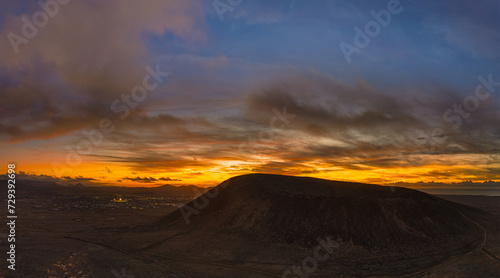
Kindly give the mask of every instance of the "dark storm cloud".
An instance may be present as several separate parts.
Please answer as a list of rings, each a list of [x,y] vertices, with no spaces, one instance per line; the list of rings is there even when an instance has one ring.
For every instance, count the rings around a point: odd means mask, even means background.
[[[148,177],[140,178],[142,177],[138,177],[132,178],[126,177],[121,179],[126,180],[128,180],[136,182],[147,183],[152,183],[158,181],[156,178]]]
[[[416,183],[401,182],[391,183],[391,185],[406,187],[422,188],[437,189],[491,189],[500,190],[500,182],[496,182],[491,180],[486,180],[482,182],[474,182],[470,180],[465,180],[461,182],[441,183],[443,182],[414,182]]]
[[[337,132],[343,133],[353,129],[372,129],[376,132],[384,132],[384,127],[393,128],[404,128],[408,126],[412,128],[421,128],[426,126],[407,110],[405,103],[393,96],[380,92],[364,82],[351,86],[333,78],[317,74],[317,75],[293,76],[286,80],[277,80],[276,84],[264,89],[249,97],[247,115],[253,119],[260,120],[264,112],[268,113],[274,108],[279,110],[284,106],[291,113],[299,116],[293,121],[292,126],[312,135],[330,135]]]
[[[459,169],[450,169],[430,171],[421,177],[435,177],[437,180],[446,178],[459,176],[466,177],[466,179],[474,179],[495,180],[500,178],[500,167],[490,168],[479,168],[467,169],[463,168]]]
[[[292,162],[269,162],[252,169],[252,172],[261,173],[285,173],[290,174],[293,168],[298,168],[302,166],[301,164]]]
[[[162,177],[157,180],[166,181],[183,181],[180,179],[175,179],[175,178],[173,179],[169,177]]]
[[[456,103],[460,103],[468,92],[444,87],[422,89],[419,94],[400,94],[396,91],[380,91],[364,81],[353,84],[349,84],[333,77],[316,71],[296,72],[271,76],[267,82],[253,87],[243,100],[246,108],[223,117],[215,117],[213,113],[201,115],[140,111],[130,115],[126,121],[120,122],[115,131],[106,138],[108,143],[98,148],[92,156],[104,161],[124,164],[136,170],[153,169],[171,170],[194,167],[215,167],[218,161],[242,159],[241,151],[270,155],[296,164],[294,168],[305,167],[303,161],[319,159],[338,167],[354,170],[379,167],[386,168],[420,166],[430,162],[416,156],[424,154],[437,156],[443,154],[489,154],[498,153],[498,146],[495,142],[496,134],[500,134],[499,124],[500,118],[496,109],[496,99],[482,103],[480,109],[467,119],[459,130],[455,131],[442,120],[442,114]],[[285,129],[276,131],[270,143],[263,144],[256,140],[260,131],[269,129],[270,120],[275,116],[273,108],[282,113],[286,107],[287,112],[296,116]],[[431,130],[436,127],[444,128],[445,133],[437,144]],[[277,171],[278,167],[261,170]],[[331,160],[344,159],[340,163]],[[242,150],[239,145],[246,142]]]
[[[80,176],[74,177],[73,178],[69,176],[64,176],[61,178],[67,181],[80,182],[99,181],[96,179],[92,178],[88,178]]]
[[[48,175],[42,174],[36,174],[28,172],[21,171],[16,175],[21,181],[22,179],[29,180],[49,181],[58,182],[56,181],[61,181],[61,179]]]
[[[89,186],[97,186],[110,185],[105,183],[100,182],[98,179],[80,176],[71,177],[69,176],[57,177],[49,175],[41,174],[37,174],[29,172],[20,171],[16,175],[16,180],[22,183],[24,181],[30,182],[29,184],[37,185],[36,181],[37,182],[44,182],[55,183],[64,186],[70,185],[74,183],[82,183]],[[7,175],[0,175],[0,179],[7,179]]]
[[[109,107],[112,101],[127,93],[142,80],[145,74],[144,66],[148,64],[148,50],[142,38],[147,33],[162,35],[167,32],[187,41],[201,41],[205,39],[206,26],[204,20],[203,6],[195,1],[150,1],[146,4],[133,1],[109,1],[105,3],[93,1],[74,1],[59,8],[59,12],[25,44],[20,44],[17,56],[6,34],[13,33],[21,34],[22,23],[20,14],[3,15],[1,29],[0,51],[5,54],[0,64],[0,89],[3,100],[0,106],[0,139],[17,142],[38,139],[48,139],[68,134],[91,125],[96,125],[101,118],[115,116]],[[40,9],[36,4],[25,2],[24,11],[28,17]],[[4,10],[12,12],[17,9],[17,4],[7,4]]]
[[[147,183],[151,183],[161,181],[183,181],[180,179],[173,179],[169,177],[162,177],[157,179],[152,177],[140,177],[139,176],[131,178],[127,177],[121,179],[123,180],[127,180],[136,182]]]
[[[136,150],[130,150],[125,153],[121,151],[119,156],[112,156],[100,154],[91,155],[100,161],[103,161],[113,163],[117,163],[128,166],[135,171],[153,170],[172,171],[180,170],[185,168],[200,167],[212,167],[218,164],[207,158],[198,158],[194,156],[186,157],[186,151],[181,149],[182,145],[186,145],[183,143],[179,144],[179,148],[171,147],[173,151],[165,150],[161,151],[157,150],[151,150],[154,148],[144,146]],[[162,142],[160,143],[168,145],[168,143]],[[177,153],[171,154],[177,150]]]
[[[337,140],[331,144],[311,140],[305,148],[298,150],[290,157],[329,158],[350,158],[351,161],[368,166],[385,168],[423,165],[427,162],[419,158],[409,158],[409,156],[423,154],[439,155],[444,154],[491,154],[498,153],[498,145],[495,138],[500,131],[500,115],[496,109],[498,100],[492,99],[482,103],[480,108],[464,120],[460,129],[452,130],[450,124],[443,121],[442,114],[456,103],[461,104],[467,92],[462,90],[439,88],[423,90],[420,95],[408,96],[389,91],[382,92],[363,82],[351,86],[329,76],[305,74],[292,76],[265,87],[248,97],[245,116],[256,124],[263,126],[268,122],[272,110],[286,108],[288,113],[296,115],[288,128],[300,135],[312,136],[312,138],[328,138]],[[432,132],[434,128],[443,128],[444,134],[433,137]]]

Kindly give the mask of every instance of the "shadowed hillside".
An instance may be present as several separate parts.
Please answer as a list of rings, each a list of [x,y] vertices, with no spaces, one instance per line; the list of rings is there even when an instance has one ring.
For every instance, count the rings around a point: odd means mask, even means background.
[[[162,260],[198,266],[190,269],[169,265],[191,277],[233,277],[243,271],[260,273],[264,271],[267,275],[245,276],[240,277],[259,277],[280,275],[312,254],[316,247],[327,242],[331,249],[328,254],[328,260],[322,261],[314,274],[325,277],[387,275],[399,275],[415,273],[480,250],[486,241],[486,229],[476,222],[489,216],[481,210],[455,203],[411,189],[298,177],[263,174],[252,174],[232,178],[177,210],[151,224],[105,231],[84,236],[93,242],[98,241],[110,247]],[[102,237],[103,233],[114,236]]]
[[[463,214],[479,213],[479,210],[454,203],[414,190],[399,187],[391,188],[382,186],[308,178],[259,174],[253,174],[233,178],[208,194],[214,195],[217,189],[220,193],[214,198],[207,198],[210,204],[198,214],[189,216],[190,224],[186,224],[180,211],[175,212],[162,220],[162,225],[168,226],[173,225],[187,233],[195,231],[236,235],[253,240],[284,243],[297,243],[307,246],[315,244],[317,237],[331,236],[344,242],[350,242],[371,249],[401,248],[405,246],[417,244],[421,247],[430,244],[440,244],[468,234],[472,231],[480,232],[477,226],[466,219]],[[195,208],[195,204],[189,202],[188,206]]]

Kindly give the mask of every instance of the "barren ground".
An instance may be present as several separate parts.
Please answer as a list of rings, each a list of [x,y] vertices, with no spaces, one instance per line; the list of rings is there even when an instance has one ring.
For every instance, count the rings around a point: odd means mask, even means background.
[[[121,237],[126,235],[119,233],[113,235],[105,234],[117,228],[145,224],[158,219],[174,210],[174,207],[152,208],[140,210],[124,209],[124,210],[73,208],[54,210],[54,196],[48,195],[37,198],[28,198],[18,197],[17,204],[18,211],[16,248],[16,271],[8,271],[6,261],[2,260],[0,275],[4,277],[164,277],[280,277],[285,269],[300,259],[300,254],[307,254],[308,250],[297,249],[297,254],[290,254],[290,258],[282,258],[282,263],[263,266],[263,262],[249,260],[244,262],[218,258],[224,254],[219,250],[197,250],[195,246],[191,246],[194,256],[188,256],[186,252],[175,254],[168,256],[145,250],[141,252],[131,252],[128,246],[114,247],[99,239],[99,232],[105,238],[111,236]],[[440,196],[446,199],[480,208],[491,213],[489,217],[474,222],[485,231],[484,241],[471,251],[437,263],[433,267],[403,276],[402,273],[393,273],[394,277],[495,277],[500,271],[500,197],[466,196]],[[319,265],[318,270],[308,277],[331,277],[328,272],[342,272],[341,269],[330,269],[328,260]],[[4,227],[0,234],[1,248],[5,254],[7,247],[6,237],[7,231]],[[196,252],[208,252],[213,258],[200,260]],[[241,252],[253,247],[241,245]],[[394,264],[395,269],[404,269],[403,265]],[[229,237],[227,242],[220,242],[221,246],[232,241]]]

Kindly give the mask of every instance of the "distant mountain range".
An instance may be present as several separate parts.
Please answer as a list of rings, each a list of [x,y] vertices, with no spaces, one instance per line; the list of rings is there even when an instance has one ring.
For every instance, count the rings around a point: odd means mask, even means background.
[[[122,194],[149,194],[161,196],[180,196],[193,197],[199,195],[199,192],[203,192],[207,189],[191,185],[182,186],[164,185],[150,188],[142,187],[107,186],[93,187],[85,186],[81,183],[77,183],[68,185],[62,185],[52,181],[28,180],[17,180],[16,189],[22,191],[24,190],[32,192],[43,191],[47,192],[55,190],[59,194],[67,192],[69,194],[98,194],[104,192]],[[7,180],[0,182],[7,184]]]

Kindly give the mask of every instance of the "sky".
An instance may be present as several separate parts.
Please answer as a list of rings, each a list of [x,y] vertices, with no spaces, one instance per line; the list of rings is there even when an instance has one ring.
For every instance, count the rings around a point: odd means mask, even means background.
[[[179,185],[215,185],[232,176],[251,173],[271,173],[381,184],[460,186],[500,188],[500,164],[500,4],[498,0],[471,1],[363,0],[347,1],[325,0],[279,0],[273,1],[239,0],[192,1],[164,0],[137,1],[129,0],[50,0],[36,1],[2,1],[0,15],[0,166],[15,163],[21,178],[51,180],[66,184],[138,186]]]

